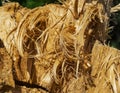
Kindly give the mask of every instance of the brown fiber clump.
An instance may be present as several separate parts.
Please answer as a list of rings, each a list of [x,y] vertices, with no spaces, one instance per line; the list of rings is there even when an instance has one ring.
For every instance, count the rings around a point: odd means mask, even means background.
[[[8,68],[10,72],[9,75],[11,75],[10,81],[5,81],[4,79],[0,81],[1,87],[0,85],[1,92],[6,87],[10,86],[8,93],[13,93],[18,90],[21,93],[50,93],[48,92],[55,93],[115,93],[119,93],[119,59],[118,61],[119,55],[119,51],[115,49],[109,47],[104,44],[107,37],[108,22],[109,18],[110,10],[110,2],[106,2],[105,0],[101,1],[89,0],[66,0],[62,2],[62,5],[56,4],[52,4],[46,5],[42,7],[37,7],[33,9],[28,9],[21,6],[17,3],[10,3],[6,4],[0,8],[0,38],[4,45],[4,50],[7,55],[11,61],[9,61],[9,66]],[[2,72],[5,63],[4,59],[4,55],[0,55],[2,60],[0,60],[1,64],[0,68]],[[11,84],[7,83],[3,84],[3,81],[7,82],[11,82]],[[7,73],[7,71],[1,73]]]

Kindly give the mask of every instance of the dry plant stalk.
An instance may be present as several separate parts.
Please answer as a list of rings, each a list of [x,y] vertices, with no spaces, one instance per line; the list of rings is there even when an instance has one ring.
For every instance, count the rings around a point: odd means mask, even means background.
[[[81,83],[77,89],[74,93],[82,93],[86,92],[88,87],[94,87],[95,85],[91,76],[92,65],[91,64],[91,57],[92,49],[94,45],[96,40],[98,40],[103,44],[105,40],[107,35],[106,29],[108,20],[107,15],[105,8],[107,9],[102,2],[89,0],[90,1],[84,0],[65,0],[62,5],[56,4],[50,4],[42,7],[38,7],[30,10],[22,7],[16,3],[11,3],[7,4],[0,8],[0,26],[1,24],[0,38],[3,42],[10,56],[13,58],[16,77],[17,81],[18,80],[37,84],[46,88],[53,93],[73,93],[74,87],[79,79],[80,83]],[[109,10],[106,11],[109,12]]]

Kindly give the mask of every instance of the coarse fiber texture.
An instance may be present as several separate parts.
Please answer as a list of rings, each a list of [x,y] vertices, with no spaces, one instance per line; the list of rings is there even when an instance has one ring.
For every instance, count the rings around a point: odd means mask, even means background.
[[[49,91],[53,93],[74,93],[85,93],[89,87],[95,87],[94,78],[90,75],[93,69],[92,58],[92,50],[97,39],[103,45],[107,37],[107,29],[110,10],[107,7],[105,2],[96,1],[88,0],[64,0],[61,5],[57,4],[52,4],[46,5],[42,7],[37,7],[33,9],[28,9],[21,6],[17,3],[10,3],[6,4],[0,8],[0,38],[4,44],[6,49],[13,61],[14,74],[14,78],[20,81],[26,82],[32,84],[36,84],[40,86],[44,87]],[[77,84],[78,80],[80,81],[80,85]],[[107,6],[109,3],[107,1]]]

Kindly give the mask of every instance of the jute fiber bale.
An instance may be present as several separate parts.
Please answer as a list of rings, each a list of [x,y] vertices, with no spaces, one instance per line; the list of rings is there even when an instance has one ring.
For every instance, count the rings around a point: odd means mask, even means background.
[[[34,88],[35,85],[32,85],[33,88],[29,87],[30,88],[23,86],[19,86],[19,85],[18,83],[14,83],[16,82],[15,79],[14,73],[13,62],[10,56],[6,50],[5,48],[0,48],[0,93],[49,93],[48,91],[42,88],[43,89],[39,88]]]
[[[96,43],[92,51],[92,62],[91,60],[92,67],[92,72],[91,74],[94,79],[94,81],[95,87],[91,88],[89,88],[87,93],[119,93],[120,91],[119,86],[120,88],[120,51],[114,48],[112,48],[107,46],[101,45],[103,44]]]
[[[15,84],[13,79],[12,66],[13,63],[12,60],[5,49],[6,48],[0,48],[0,93],[2,89],[10,90],[8,89],[15,87]]]
[[[91,76],[87,75],[83,75],[78,78],[74,77],[68,76],[69,80],[67,82],[63,82],[66,84],[61,88],[63,88],[62,92],[67,93],[119,93],[120,91],[119,89],[120,85],[119,86],[120,78],[120,64],[119,66],[120,60],[120,51],[114,48],[104,45],[99,42],[96,42],[93,48],[91,56],[92,56],[91,62],[92,68],[91,72]],[[60,91],[57,93],[61,93]]]
[[[3,42],[6,49],[10,56],[13,60],[13,66],[15,70],[14,76],[17,80],[26,82],[32,84],[36,84],[44,87],[53,93],[82,93],[86,91],[88,87],[95,86],[93,79],[91,76],[92,65],[91,64],[91,57],[92,49],[96,40],[100,40],[103,44],[107,36],[106,28],[108,21],[108,15],[109,9],[105,5],[107,4],[104,2],[96,1],[88,0],[90,1],[84,0],[67,0],[62,2],[62,5],[58,4],[51,4],[41,7],[37,7],[33,9],[27,9],[23,7],[16,3],[10,3],[0,8],[0,27],[1,25],[0,34],[0,38]],[[76,89],[76,82],[79,81],[80,85]],[[8,10],[11,9],[11,11]],[[74,89],[75,87],[76,91]]]

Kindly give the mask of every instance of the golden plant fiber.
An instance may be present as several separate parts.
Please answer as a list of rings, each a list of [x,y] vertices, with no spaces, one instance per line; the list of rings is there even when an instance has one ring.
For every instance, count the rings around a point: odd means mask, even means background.
[[[119,93],[118,84],[115,77],[119,77],[118,70],[113,60],[109,59],[115,54],[113,53],[108,57],[107,54],[115,50],[108,47],[108,51],[104,44],[107,37],[107,32],[108,22],[110,10],[105,9],[109,9],[106,4],[106,3],[94,0],[67,0],[65,1],[61,1],[63,5],[56,4],[52,4],[46,5],[42,7],[37,7],[33,9],[28,9],[21,6],[17,3],[10,3],[6,4],[0,8],[0,38],[3,42],[6,49],[13,61],[14,75],[15,79],[33,84],[33,83],[44,87],[52,93],[104,93],[99,90],[101,89],[103,91],[104,88],[108,89],[109,93]],[[103,44],[98,50],[95,45],[96,40]],[[105,52],[105,55],[102,53]],[[95,74],[98,73],[98,75]]]
[[[108,47],[109,46],[104,46],[98,43],[96,43],[92,51],[92,59],[91,63],[93,67],[92,73],[91,74],[94,78],[94,80],[96,87],[90,89],[90,92],[87,93],[119,93],[120,91],[119,86],[120,88],[120,83],[119,85],[120,80],[119,69],[120,71],[119,67],[120,69],[119,65],[120,67],[119,62],[120,64],[119,59],[120,51],[116,49]]]

